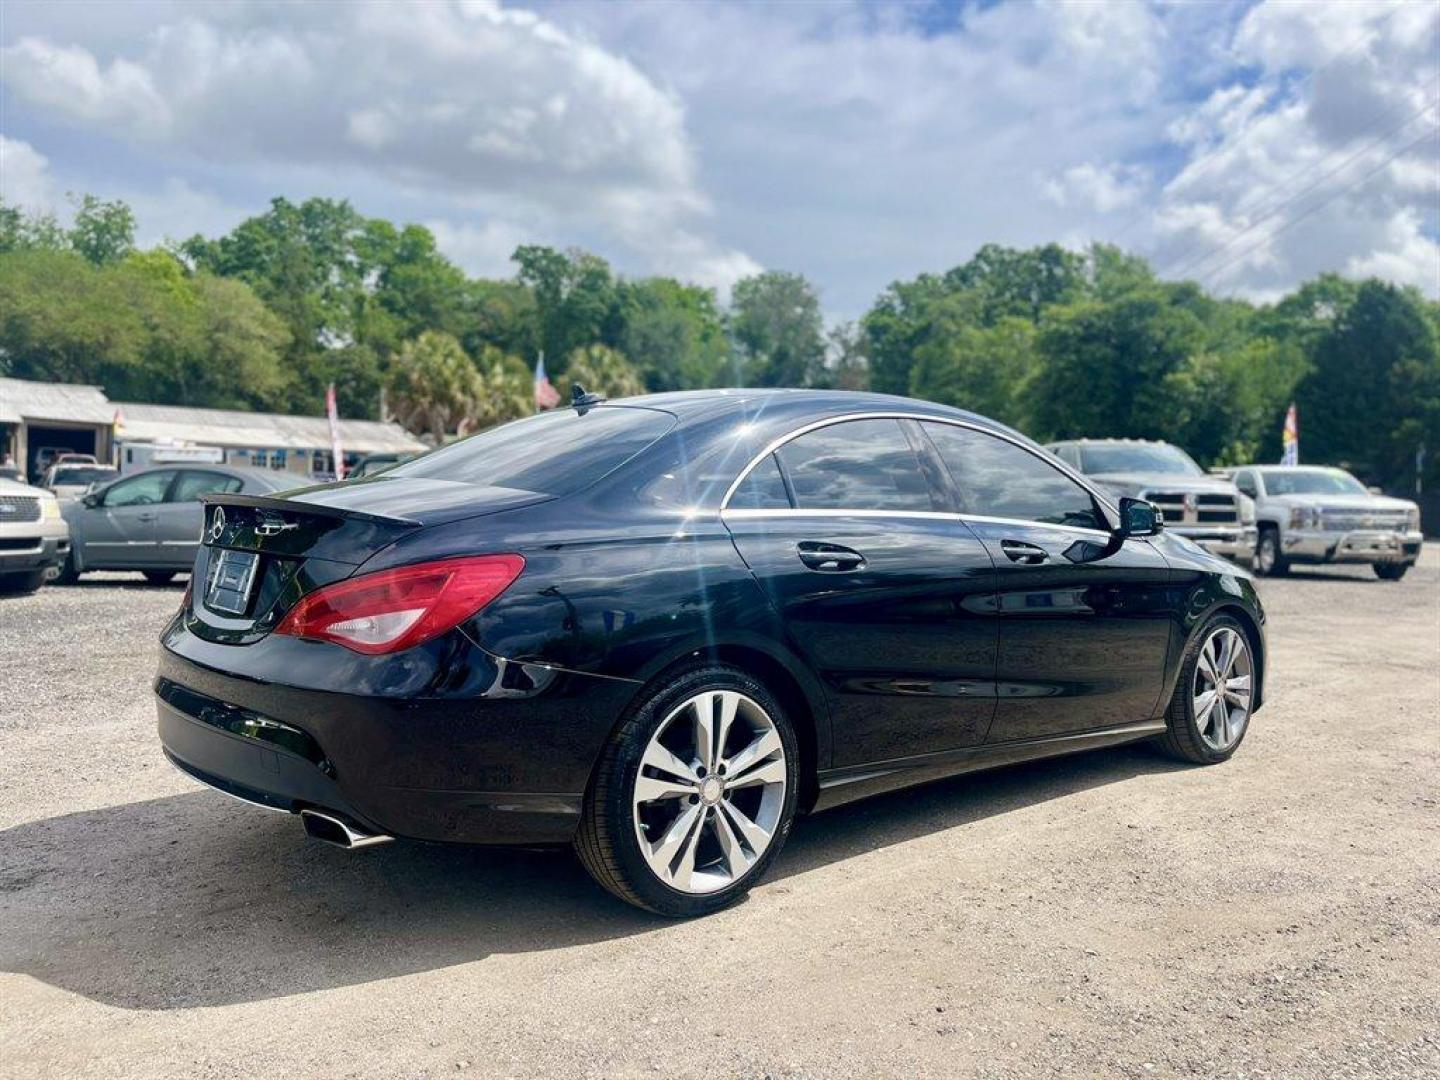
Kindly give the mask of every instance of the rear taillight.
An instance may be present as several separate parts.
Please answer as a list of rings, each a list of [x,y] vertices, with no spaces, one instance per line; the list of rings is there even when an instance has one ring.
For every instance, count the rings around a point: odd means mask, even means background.
[[[394,653],[414,646],[457,626],[499,596],[520,574],[525,564],[521,555],[503,554],[442,560],[371,573],[329,585],[305,596],[291,609],[274,633],[330,641],[365,654]]]

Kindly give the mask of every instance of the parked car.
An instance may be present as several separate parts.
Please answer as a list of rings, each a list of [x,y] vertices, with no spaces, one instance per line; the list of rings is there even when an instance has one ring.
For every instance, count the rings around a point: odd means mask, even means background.
[[[216,465],[199,467],[164,466],[131,473],[62,506],[62,512],[70,528],[71,543],[57,580],[63,584],[73,583],[85,572],[95,570],[138,570],[154,585],[170,581],[176,573],[191,570],[205,519],[200,497],[217,492],[270,495],[294,483],[292,477],[263,471]]]
[[[33,477],[38,483],[50,467],[58,463],[94,464],[98,461],[93,454],[75,451],[67,447],[45,446],[37,450],[33,466]]]
[[[1234,483],[1224,477],[1208,476],[1186,452],[1171,444],[1157,441],[1122,439],[1083,439],[1052,444],[1047,449],[1118,497],[1127,496],[1151,501],[1161,509],[1168,530],[1187,537],[1208,551],[1247,565],[1253,561],[1258,534],[1251,502],[1241,496]]]
[[[46,470],[40,486],[56,495],[59,499],[73,499],[82,496],[93,487],[106,483],[116,478],[119,474],[115,466],[94,464],[58,463]]]
[[[44,583],[47,573],[63,561],[69,550],[69,530],[61,515],[58,501],[53,494],[10,479],[0,479],[0,593],[29,593],[38,590]]]
[[[1221,763],[1234,753],[1265,690],[1264,614],[1247,573],[1166,532],[1153,505],[1108,493],[1015,432],[976,415],[908,399],[828,390],[675,393],[559,409],[491,429],[369,478],[271,496],[212,494],[190,595],[164,632],[156,689],[160,739],[172,762],[196,779],[249,802],[299,814],[310,836],[352,849],[397,837],[467,843],[572,844],[596,880],[621,898],[664,915],[701,915],[735,901],[767,872],[797,814],[968,770],[1153,737],[1188,762]]]
[[[1379,578],[1398,581],[1418,559],[1423,543],[1418,504],[1373,492],[1346,470],[1331,467],[1253,465],[1235,470],[1234,479],[1240,490],[1255,501],[1259,532],[1255,569],[1261,575],[1285,573],[1292,564],[1369,563]]]

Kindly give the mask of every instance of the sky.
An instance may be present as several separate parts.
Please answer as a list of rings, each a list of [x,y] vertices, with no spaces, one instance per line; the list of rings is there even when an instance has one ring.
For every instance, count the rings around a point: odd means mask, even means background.
[[[1147,256],[1163,277],[1190,277],[1218,293],[1267,301],[1322,271],[1377,276],[1440,296],[1440,4],[1422,2],[984,3],[791,2],[501,3],[494,0],[312,4],[257,0],[216,3],[0,1],[0,199],[65,215],[68,192],[126,199],[136,211],[142,243],[222,233],[278,196],[347,198],[364,214],[429,225],[448,255],[474,274],[509,277],[514,247],[529,242],[595,250],[627,275],[670,274],[720,289],[765,268],[802,272],[815,283],[831,320],[858,318],[888,283],[963,263],[980,245],[1111,242]]]

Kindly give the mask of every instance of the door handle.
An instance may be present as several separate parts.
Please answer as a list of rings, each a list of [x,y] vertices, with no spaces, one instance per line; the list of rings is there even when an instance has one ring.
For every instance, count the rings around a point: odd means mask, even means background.
[[[1036,545],[1012,540],[1001,540],[1001,547],[1006,556],[1012,561],[1028,565],[1036,565],[1046,562],[1049,557],[1048,552]]]
[[[155,514],[140,514],[142,515],[137,515],[136,520],[142,523],[148,523],[153,522],[157,519]]]
[[[825,572],[841,572],[857,570],[865,567],[865,559],[860,553],[840,545],[816,541],[802,541],[797,544],[797,551],[800,559],[809,569]]]

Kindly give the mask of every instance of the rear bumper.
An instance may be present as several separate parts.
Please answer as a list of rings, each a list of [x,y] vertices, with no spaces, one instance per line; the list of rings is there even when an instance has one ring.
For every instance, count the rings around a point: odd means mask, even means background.
[[[1418,558],[1424,539],[1420,532],[1393,532],[1355,531],[1347,532],[1292,530],[1286,532],[1282,539],[1283,554],[1289,560],[1301,562],[1356,563],[1414,563]]]
[[[338,688],[366,689],[369,681],[359,673],[374,661],[329,644],[273,638],[248,646],[222,646],[193,637],[177,621],[165,635],[155,687],[159,736],[166,755],[180,768],[202,782],[250,802],[293,813],[309,808],[329,812],[370,832],[422,840],[485,844],[549,844],[570,842],[576,830],[589,772],[634,685],[623,681],[550,671],[547,678],[510,677],[507,664],[454,633],[405,654],[407,672],[435,661],[444,665],[455,696],[436,696],[428,679],[429,695],[362,695]],[[255,679],[257,667],[283,671],[287,680],[309,679],[314,689]],[[321,673],[337,686],[316,687]],[[211,666],[222,659],[233,666],[229,672]]]

